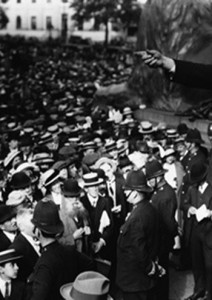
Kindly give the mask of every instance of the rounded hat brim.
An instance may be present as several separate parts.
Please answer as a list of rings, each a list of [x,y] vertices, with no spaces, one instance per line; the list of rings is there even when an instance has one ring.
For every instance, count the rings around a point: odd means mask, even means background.
[[[68,284],[63,284],[65,285],[61,286],[60,291],[61,296],[66,300],[74,300],[71,296],[70,294],[73,287],[73,283],[66,283]]]
[[[60,220],[58,224],[54,225],[49,225],[41,224],[34,219],[32,219],[31,222],[39,229],[44,232],[48,234],[53,234],[57,235],[58,234],[62,234],[64,230],[64,226],[62,221]]]
[[[132,186],[126,185],[122,188],[125,190],[135,190],[139,192],[143,192],[150,193],[154,190],[152,188],[146,185],[142,186]]]
[[[150,176],[148,174],[147,176],[147,180],[160,176],[165,174],[168,170],[160,170]]]
[[[86,183],[85,181],[84,183],[84,187],[88,187],[97,186],[101,184],[104,180],[101,178],[99,178],[98,181]]]
[[[206,168],[204,172],[205,173],[200,174],[199,176],[191,178],[193,177],[190,175],[189,178],[190,184],[194,184],[202,181],[203,180],[204,180],[208,173],[208,169]]]

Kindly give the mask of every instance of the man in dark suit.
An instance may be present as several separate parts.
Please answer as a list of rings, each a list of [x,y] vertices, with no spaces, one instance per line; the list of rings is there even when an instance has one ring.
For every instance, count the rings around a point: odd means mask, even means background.
[[[32,285],[31,295],[29,295],[30,300],[45,300],[49,299],[54,300],[62,299],[59,291],[61,286],[64,284],[74,280],[79,273],[93,268],[93,263],[88,257],[81,253],[77,252],[74,246],[65,246],[61,245],[57,242],[57,238],[62,234],[64,227],[62,222],[59,217],[58,207],[54,202],[46,198],[38,202],[35,208],[32,221],[35,226],[35,233],[39,240],[43,249],[43,251],[35,266],[33,274],[29,277],[28,283]]]
[[[111,260],[111,245],[113,234],[113,218],[111,209],[112,209],[111,201],[107,198],[99,195],[99,185],[103,179],[99,178],[97,173],[91,172],[83,176],[84,182],[84,186],[86,194],[81,200],[81,201],[88,212],[91,224],[92,240],[93,244],[93,248],[95,256],[99,256],[99,257],[104,259]]]
[[[175,219],[175,216],[177,208],[177,202],[175,190],[168,184],[164,177],[165,171],[162,166],[158,161],[154,160],[146,163],[146,175],[149,185],[153,188],[154,192],[151,198],[152,205],[154,206],[158,213],[159,219],[159,255],[158,253],[159,264],[166,270],[166,274],[158,281],[157,290],[158,299],[169,300],[169,255],[173,248],[174,244],[174,239],[178,234],[178,225]]]
[[[18,267],[17,262],[21,257],[14,249],[10,249],[5,251],[0,252],[0,300],[25,300],[25,287],[23,282],[19,281],[16,279],[18,274]]]
[[[182,206],[182,208],[188,216],[187,225],[185,233],[185,238],[190,248],[192,263],[192,267],[195,283],[193,295],[187,298],[187,300],[196,300],[206,295],[205,299],[210,300],[212,299],[212,289],[211,285],[212,277],[212,222],[211,220],[212,216],[212,187],[210,182],[206,180],[208,167],[200,162],[192,166],[190,176],[190,184],[191,184],[186,197]]]
[[[175,60],[169,57],[166,57],[156,50],[148,50],[146,51],[139,51],[135,53],[137,56],[141,57],[145,64],[146,64],[150,67],[155,68],[161,68],[166,71],[169,75],[171,80],[175,82],[189,86],[195,88],[212,89],[211,81],[212,71],[212,65],[208,65],[190,62],[179,60]]]
[[[158,219],[156,210],[149,201],[148,193],[152,193],[152,189],[147,185],[145,175],[141,170],[131,171],[127,176],[125,189],[128,202],[134,206],[131,213],[124,224],[121,228],[117,246],[117,283],[123,294],[123,300],[139,300],[155,299],[155,288],[158,272],[159,268],[155,261],[158,254]]]
[[[20,254],[24,257],[18,262],[19,267],[18,278],[23,281],[26,281],[28,277],[33,271],[35,265],[40,255],[40,251],[39,242],[34,240],[34,234],[33,232],[34,226],[31,221],[33,214],[32,210],[30,209],[24,208],[20,210],[19,210],[16,217],[18,229],[19,229],[19,233],[15,238],[13,242],[10,246],[9,248],[14,249]]]
[[[15,213],[14,209],[4,204],[0,204],[0,251],[6,250],[14,240],[17,228],[15,218]]]

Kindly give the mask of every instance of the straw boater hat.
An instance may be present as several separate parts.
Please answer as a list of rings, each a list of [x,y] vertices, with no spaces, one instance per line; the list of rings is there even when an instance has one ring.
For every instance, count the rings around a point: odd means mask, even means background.
[[[44,173],[43,173],[41,177],[41,181],[43,185],[43,186],[47,188],[48,187],[52,184],[58,180],[59,180],[60,176],[60,172],[58,170],[54,169],[50,169],[48,170]]]
[[[14,150],[12,151],[8,154],[4,160],[4,166],[5,168],[9,166],[9,165],[13,160],[14,158],[20,155],[21,155],[21,151],[17,150]]]
[[[94,168],[98,169],[101,168],[102,165],[104,164],[108,164],[112,167],[113,171],[114,172],[115,172],[117,168],[117,164],[114,160],[107,157],[102,157],[98,160],[97,160],[94,166]]]
[[[139,132],[143,134],[150,134],[154,132],[155,130],[155,128],[154,128],[152,123],[148,121],[142,121],[140,124],[139,128]]]
[[[60,288],[60,292],[62,296],[65,300],[106,300],[109,292],[110,283],[109,279],[97,272],[89,271],[88,272],[84,272],[78,275],[73,283],[69,283],[64,285]]]
[[[86,174],[83,176],[84,183],[84,187],[88,187],[97,186],[103,182],[104,181],[100,178],[99,178],[97,173],[95,172],[91,172]]]
[[[23,256],[18,253],[17,253],[15,249],[8,249],[10,250],[1,251],[0,254],[0,265],[13,261],[14,261],[23,257]]]

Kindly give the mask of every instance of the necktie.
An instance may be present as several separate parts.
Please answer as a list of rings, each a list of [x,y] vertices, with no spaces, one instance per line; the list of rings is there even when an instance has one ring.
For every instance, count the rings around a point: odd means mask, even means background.
[[[9,282],[6,282],[5,285],[5,300],[8,300],[10,295],[9,290]]]

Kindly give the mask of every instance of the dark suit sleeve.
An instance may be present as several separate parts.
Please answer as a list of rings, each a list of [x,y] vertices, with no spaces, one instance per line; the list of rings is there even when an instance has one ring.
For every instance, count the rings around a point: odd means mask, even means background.
[[[52,278],[53,275],[54,277],[54,274],[51,274],[50,270],[45,264],[41,264],[37,270],[36,275],[36,276],[33,281],[32,294],[32,296],[30,300],[49,300],[48,297],[49,294],[51,294]]]
[[[175,60],[176,67],[176,71],[173,77],[173,81],[184,85],[196,88],[208,89],[212,90],[212,79],[211,81],[212,75],[212,65],[208,65],[190,62],[183,61],[179,60]]]

